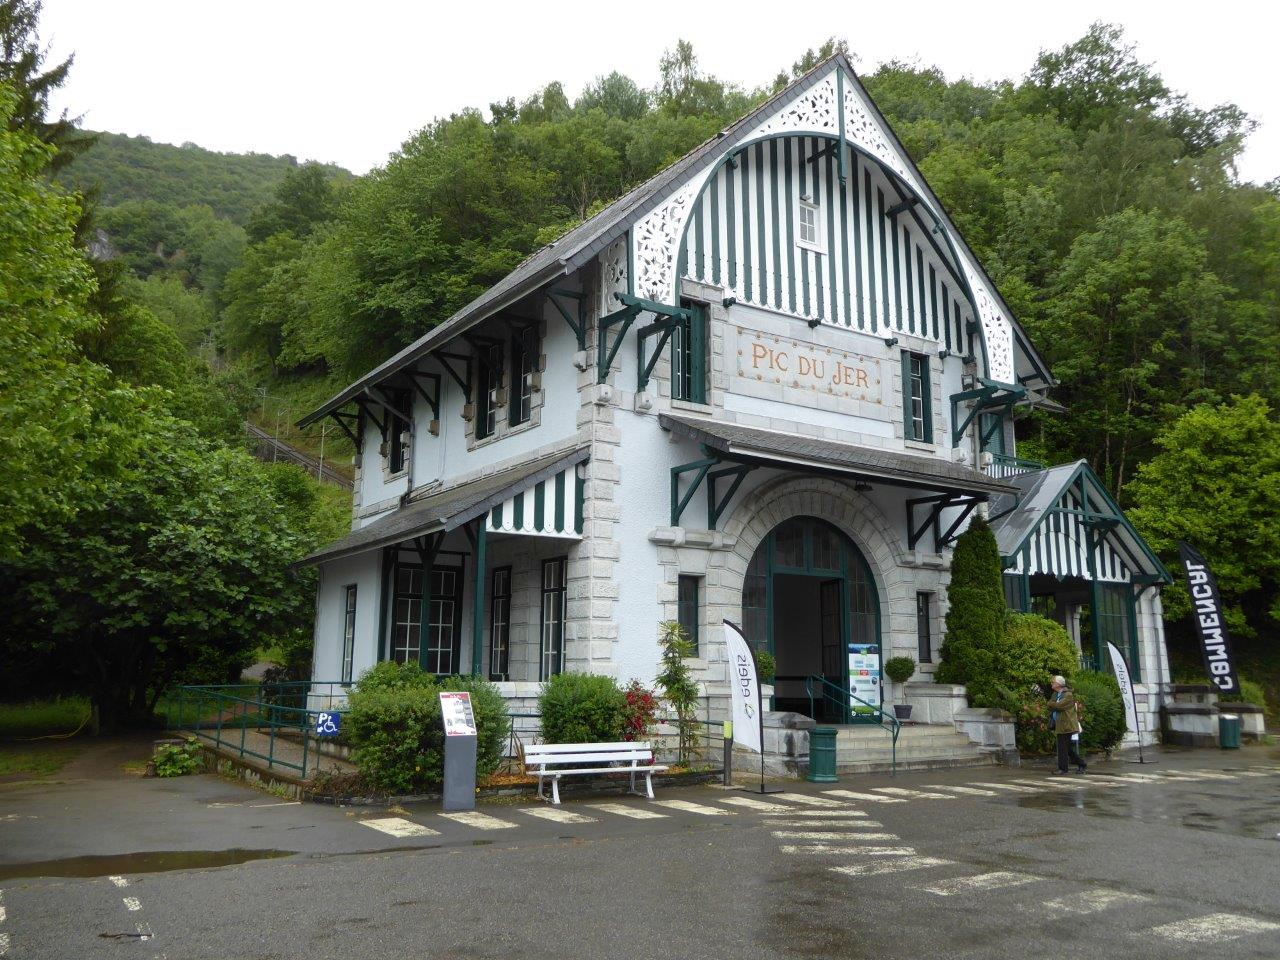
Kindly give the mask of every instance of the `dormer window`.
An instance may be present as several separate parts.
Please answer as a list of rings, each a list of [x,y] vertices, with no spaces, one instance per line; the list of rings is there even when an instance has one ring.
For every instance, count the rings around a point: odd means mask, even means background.
[[[798,244],[819,253],[823,252],[819,231],[820,215],[820,205],[814,202],[809,197],[801,197],[798,208]]]
[[[386,468],[389,475],[399,474],[406,469],[406,454],[407,446],[406,439],[410,432],[410,426],[407,420],[412,414],[412,396],[409,390],[394,390],[389,393],[388,399],[390,403],[403,417],[387,413],[387,423],[388,435],[386,446]]]
[[[497,411],[502,402],[501,394],[503,370],[503,348],[501,342],[482,345],[477,353],[477,364],[476,393],[477,405],[475,425],[475,436],[477,440],[493,436],[497,425]]]

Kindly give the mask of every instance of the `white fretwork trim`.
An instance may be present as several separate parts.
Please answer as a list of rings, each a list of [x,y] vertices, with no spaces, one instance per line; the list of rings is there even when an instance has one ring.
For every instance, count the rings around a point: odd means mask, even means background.
[[[604,316],[618,309],[620,305],[613,294],[628,292],[628,245],[627,237],[623,236],[608,246],[601,257],[602,273],[600,288],[600,302],[598,316]]]
[[[698,196],[719,164],[712,164],[699,176],[683,185],[637,222],[634,232],[635,268],[635,292],[642,297],[669,303],[674,299],[678,257],[685,226]],[[839,134],[837,68],[726,149],[726,155],[740,144],[764,137],[790,134]],[[995,381],[1015,383],[1012,324],[998,305],[998,297],[983,278],[968,252],[957,245],[956,251],[967,282],[972,289],[987,348],[987,375]],[[852,83],[844,88],[845,137],[883,162],[906,182],[940,221],[942,213],[925,200],[921,184],[900,154],[891,145],[890,138]]]

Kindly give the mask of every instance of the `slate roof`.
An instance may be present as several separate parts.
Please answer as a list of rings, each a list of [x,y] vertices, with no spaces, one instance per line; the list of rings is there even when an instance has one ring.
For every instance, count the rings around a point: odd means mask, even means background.
[[[304,567],[402,542],[424,534],[455,529],[483,514],[512,495],[588,459],[589,447],[583,446],[568,453],[551,454],[491,475],[443,488],[408,504],[304,558],[295,566]]]
[[[629,228],[633,221],[697,169],[719,157],[724,145],[758,124],[764,116],[799,97],[815,79],[824,74],[834,64],[840,64],[866,96],[866,101],[900,154],[910,162],[910,155],[861,84],[845,55],[836,53],[713,137],[551,243],[534,252],[513,271],[414,342],[345,388],[298,422],[299,427],[307,425],[344,406],[369,387],[445,345],[450,340],[535,291],[552,279],[570,274],[594,258]],[[1039,356],[976,256],[972,259],[1011,319],[1015,338],[1032,359]],[[920,173],[921,187],[960,244],[964,239]]]
[[[664,414],[659,416],[660,425],[676,434],[698,441],[714,451],[759,461],[802,461],[821,471],[840,472],[869,481],[946,492],[960,492],[987,495],[1012,494],[1016,488],[1003,481],[995,480],[968,466],[943,459],[896,452],[845,442],[827,440],[756,428],[699,417]]]

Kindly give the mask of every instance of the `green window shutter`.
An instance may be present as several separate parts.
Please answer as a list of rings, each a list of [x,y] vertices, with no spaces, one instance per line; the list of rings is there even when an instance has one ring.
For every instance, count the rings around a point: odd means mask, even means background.
[[[933,442],[931,374],[928,356],[918,355],[922,371],[923,442],[929,443]]]

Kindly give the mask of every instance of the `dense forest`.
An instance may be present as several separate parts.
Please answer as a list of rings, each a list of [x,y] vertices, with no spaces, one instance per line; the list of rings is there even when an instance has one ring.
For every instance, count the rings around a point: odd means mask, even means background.
[[[832,39],[748,90],[702,72],[691,44],[681,41],[661,59],[655,87],[612,72],[572,96],[559,84],[430,122],[410,134],[386,164],[362,176],[288,157],[234,156],[107,134],[60,148],[58,140],[84,135],[24,106],[43,67],[5,71],[10,151],[45,150],[40,185],[20,162],[9,173],[59,209],[74,207],[76,248],[63,245],[60,271],[86,275],[65,328],[31,328],[54,371],[80,364],[103,392],[81,422],[63,425],[84,442],[102,432],[123,389],[147,415],[167,418],[160,435],[218,457],[237,455],[237,424],[246,417],[275,428],[450,315],[538,248],[705,140],[844,44]],[[1115,26],[1097,24],[1076,43],[1040,54],[1021,77],[981,84],[922,65],[890,62],[863,74],[865,84],[1061,381],[1053,397],[1069,408],[1065,415],[1029,415],[1018,423],[1020,453],[1052,462],[1087,457],[1173,569],[1178,538],[1193,540],[1217,566],[1249,674],[1280,689],[1280,424],[1280,183],[1242,183],[1234,164],[1254,123],[1232,103],[1203,107],[1168,87]],[[51,464],[43,464],[26,486],[0,495],[30,504],[49,496],[59,510],[15,512],[9,533],[49,564],[81,507]],[[326,524],[321,495],[294,480],[285,497],[279,480],[254,476],[242,493],[257,510],[274,501],[312,541]],[[1165,593],[1173,652],[1188,675],[1185,593],[1177,585]],[[3,559],[37,595],[46,569],[11,550]],[[33,367],[5,371],[6,391],[20,378],[60,379],[64,374]],[[41,411],[33,398],[15,408],[26,430]],[[171,678],[209,667],[194,655],[176,666]],[[26,447],[0,460],[5,475],[21,468]],[[36,647],[48,621],[19,627]],[[295,609],[277,631],[304,632]],[[0,8],[39,9],[28,0],[0,0]],[[321,440],[314,432],[290,439],[313,450]],[[33,20],[26,27],[27,48],[39,51]],[[306,591],[306,578],[290,574],[291,589]],[[344,452],[329,434],[329,455]]]

